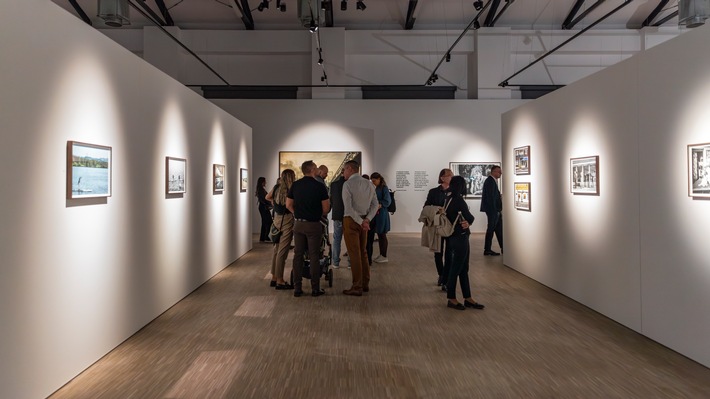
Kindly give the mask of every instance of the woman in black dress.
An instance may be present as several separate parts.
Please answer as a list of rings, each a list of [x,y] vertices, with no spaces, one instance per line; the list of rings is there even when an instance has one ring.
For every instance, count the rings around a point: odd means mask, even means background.
[[[469,268],[469,258],[470,248],[469,243],[470,231],[469,227],[475,218],[470,212],[468,206],[463,198],[466,191],[466,183],[463,177],[454,175],[451,179],[450,186],[451,195],[446,210],[447,218],[453,223],[455,228],[453,234],[447,238],[447,248],[450,252],[451,260],[447,282],[447,307],[463,311],[467,307],[482,310],[485,306],[472,300],[468,274]],[[456,288],[457,280],[460,281],[464,300],[463,304],[456,300]]]
[[[260,242],[271,242],[268,235],[272,221],[270,210],[272,206],[270,202],[266,200],[266,196],[268,193],[265,187],[266,185],[266,181],[265,177],[259,177],[256,186],[256,196],[258,200],[258,207],[261,217],[261,221]]]

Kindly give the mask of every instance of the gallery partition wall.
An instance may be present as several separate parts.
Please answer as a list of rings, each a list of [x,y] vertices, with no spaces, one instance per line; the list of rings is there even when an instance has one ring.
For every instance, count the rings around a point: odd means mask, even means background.
[[[507,113],[503,117],[503,165],[509,169],[528,163],[528,171],[504,178],[504,192],[524,193],[524,183],[530,183],[529,210],[506,211],[505,264],[645,335],[705,365],[710,365],[710,317],[710,254],[707,250],[707,226],[710,221],[710,181],[706,170],[710,168],[710,114],[706,111],[710,98],[710,27],[704,26],[637,55],[605,70]],[[517,197],[503,195],[507,208],[512,209]],[[527,160],[517,149],[529,146]]]
[[[3,139],[0,148],[0,255],[0,398],[35,398],[46,397],[251,248],[251,189],[240,193],[240,169],[251,170],[251,129],[51,2],[42,0],[0,1],[1,51],[0,67],[0,133]]]

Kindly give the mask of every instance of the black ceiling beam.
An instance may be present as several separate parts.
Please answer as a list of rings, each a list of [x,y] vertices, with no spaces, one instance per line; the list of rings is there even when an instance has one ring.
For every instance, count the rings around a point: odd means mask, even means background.
[[[154,21],[158,22],[158,23],[163,26],[167,26],[166,25],[165,21],[152,10],[145,2],[145,0],[136,0],[139,6],[140,5],[145,11],[145,12],[149,14]]]
[[[68,0],[82,20],[86,23],[90,25],[92,25],[92,23],[90,19],[77,2],[76,0]]]
[[[675,17],[678,15],[679,12],[676,8],[676,10],[667,16],[660,20],[656,23],[654,23],[653,27],[658,27],[662,25],[666,22]]]
[[[572,21],[583,4],[584,4],[585,0],[576,0],[576,1],[572,8],[563,22],[562,27],[561,27],[564,31],[564,29],[568,29],[567,27]]]
[[[661,0],[660,2],[649,15],[644,21],[643,20],[642,27],[644,27],[649,26],[653,21],[660,13],[663,9],[669,2],[669,0]]]
[[[174,26],[174,22],[164,2],[164,0],[155,0],[157,6],[165,21],[167,26]]]
[[[493,27],[497,21],[505,12],[511,4],[515,2],[515,0],[506,0],[506,4],[504,6],[501,10],[494,18],[490,26]]]
[[[492,0],[488,13],[484,22],[484,26],[487,27],[491,27],[496,13],[499,6],[501,0]]]
[[[415,12],[418,1],[419,0],[409,0],[409,2],[406,20],[405,25],[405,30],[409,30],[413,29],[416,19],[414,16],[414,12]]]
[[[598,0],[588,8],[581,14],[565,27],[562,28],[567,29],[572,29],[577,23],[583,19],[590,13],[600,5],[606,1],[607,0]]]
[[[333,4],[332,0],[324,0],[322,3],[322,8],[324,9],[325,13],[325,26],[328,27],[333,27],[334,25],[333,8]]]
[[[251,10],[249,6],[248,0],[233,0],[231,4],[235,5],[240,12],[241,16],[241,19],[245,26],[246,30],[254,30],[255,28],[253,17],[251,13]]]

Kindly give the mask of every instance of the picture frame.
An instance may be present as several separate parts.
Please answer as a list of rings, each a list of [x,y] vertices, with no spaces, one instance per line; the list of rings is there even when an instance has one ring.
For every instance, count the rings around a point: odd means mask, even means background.
[[[213,164],[213,193],[220,193],[224,192],[225,186],[225,165],[217,164]]]
[[[166,158],[165,179],[165,186],[166,194],[169,195],[182,194],[186,192],[186,160],[187,159],[167,156]]]
[[[710,198],[710,143],[702,143],[698,144],[691,144],[687,146],[688,154],[688,195],[693,198]]]
[[[572,194],[579,195],[589,195],[596,196],[600,195],[599,182],[599,156],[589,156],[585,157],[570,158],[570,190]]]
[[[75,141],[67,141],[67,148],[66,171],[66,193],[67,199],[112,197],[112,147]]]
[[[279,177],[285,169],[290,169],[294,170],[297,179],[302,178],[301,164],[307,160],[311,160],[318,166],[325,165],[328,169],[328,175],[325,179],[326,186],[330,187],[330,184],[340,175],[345,163],[353,159],[360,164],[362,173],[362,151],[279,151]]]
[[[246,192],[248,188],[249,181],[248,180],[248,170],[244,168],[240,168],[240,192]]]
[[[515,164],[515,175],[530,175],[530,145],[514,148]]]
[[[531,182],[515,182],[514,185],[515,190],[514,199],[514,205],[515,209],[520,210],[531,212]]]
[[[469,199],[482,199],[483,184],[489,175],[493,166],[501,166],[501,162],[450,162],[449,167],[453,172],[456,175],[462,176],[466,182],[466,193],[464,198]],[[502,182],[500,178],[497,182],[500,191],[502,192]]]

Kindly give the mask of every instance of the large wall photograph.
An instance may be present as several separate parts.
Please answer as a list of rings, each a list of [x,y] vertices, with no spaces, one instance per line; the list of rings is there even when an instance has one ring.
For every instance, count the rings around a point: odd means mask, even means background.
[[[465,198],[470,199],[480,199],[482,195],[483,186],[486,179],[489,175],[493,166],[501,166],[501,162],[450,162],[450,168],[454,174],[461,176],[466,180],[466,193]],[[499,182],[499,187],[502,187],[502,183]]]
[[[306,161],[311,160],[319,166],[324,165],[328,167],[328,175],[326,179],[326,184],[329,188],[331,182],[339,175],[346,162],[354,160],[362,166],[362,153],[358,151],[344,152],[313,152],[279,151],[279,175],[286,169],[290,169],[294,170],[297,180],[303,177],[301,170],[301,164]]]

